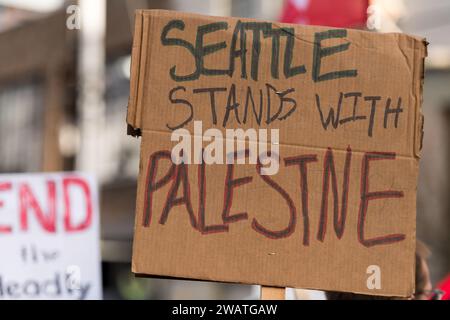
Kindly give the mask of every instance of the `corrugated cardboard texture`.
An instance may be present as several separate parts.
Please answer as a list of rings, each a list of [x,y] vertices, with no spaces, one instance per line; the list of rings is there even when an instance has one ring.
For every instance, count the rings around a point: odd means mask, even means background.
[[[423,119],[421,113],[423,69],[426,46],[425,40],[402,34],[378,34],[361,31],[292,25],[244,19],[212,17],[177,12],[145,10],[137,12],[132,55],[131,84],[127,120],[134,134],[141,134],[141,150],[132,269],[134,273],[284,287],[312,288],[390,296],[410,296],[414,290],[414,271],[416,192]],[[262,177],[256,164],[173,165],[170,158],[154,158],[160,150],[170,152],[176,143],[170,140],[172,131],[185,122],[183,127],[193,134],[194,121],[202,121],[203,129],[216,128],[225,133],[225,129],[279,129],[280,163],[279,173]],[[215,109],[211,107],[211,88],[218,88],[214,94]],[[250,90],[255,104],[255,109],[246,97]],[[262,100],[261,120],[258,112]],[[278,110],[281,99],[284,107]]]

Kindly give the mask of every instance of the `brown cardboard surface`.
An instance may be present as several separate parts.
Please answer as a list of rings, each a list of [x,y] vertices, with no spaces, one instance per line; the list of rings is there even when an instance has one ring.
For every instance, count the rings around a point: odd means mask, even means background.
[[[279,288],[271,287],[261,286],[260,299],[263,300],[285,300],[286,290],[285,288]]]
[[[421,112],[423,72],[423,60],[426,55],[425,40],[402,34],[380,34],[361,31],[292,25],[246,19],[213,17],[158,10],[137,11],[132,57],[130,92],[127,121],[142,137],[132,269],[134,273],[219,281],[354,292],[390,296],[410,296],[414,289],[414,266],[416,193],[423,120]],[[171,132],[185,121],[183,128],[194,134],[194,121],[202,121],[203,131],[214,127],[226,135],[226,129],[279,129],[280,172],[270,176],[262,176],[256,164],[183,164],[175,166],[168,157],[151,162],[160,150],[170,152],[177,142],[171,142]],[[367,283],[372,265],[380,268],[381,287],[369,289]],[[234,36],[237,52],[244,42],[246,55],[229,55]],[[177,201],[165,211],[171,188]],[[214,95],[215,108],[211,108],[211,96],[207,88],[218,88]],[[245,178],[234,182],[227,192],[226,183],[234,179]],[[255,109],[248,101],[249,91],[255,103]],[[335,109],[333,118],[326,124],[331,109]],[[260,120],[258,112],[261,100],[263,104]],[[341,215],[343,210],[347,214],[344,224]],[[325,74],[348,70],[333,76]],[[182,77],[193,74],[188,81]],[[230,63],[235,65],[230,73]]]

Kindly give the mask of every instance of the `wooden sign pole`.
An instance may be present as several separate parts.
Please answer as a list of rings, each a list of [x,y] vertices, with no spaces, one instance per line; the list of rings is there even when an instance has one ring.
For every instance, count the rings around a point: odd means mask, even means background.
[[[260,299],[263,300],[285,300],[285,288],[275,287],[261,286],[261,292]]]

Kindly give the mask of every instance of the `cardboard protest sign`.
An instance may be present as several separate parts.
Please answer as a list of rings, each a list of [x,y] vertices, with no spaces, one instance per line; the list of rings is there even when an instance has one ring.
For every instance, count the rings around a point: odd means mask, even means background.
[[[0,175],[0,252],[3,260],[0,266],[0,299],[102,299],[99,244],[99,215],[97,186],[93,176],[76,173],[50,173],[48,174],[10,174]]]
[[[421,113],[423,66],[426,49],[425,40],[402,34],[379,34],[361,31],[292,25],[246,19],[211,17],[177,12],[145,10],[137,12],[132,55],[131,86],[127,119],[130,134],[142,136],[132,268],[134,273],[230,282],[343,291],[392,296],[408,296],[414,291],[414,270],[416,191],[423,122]]]

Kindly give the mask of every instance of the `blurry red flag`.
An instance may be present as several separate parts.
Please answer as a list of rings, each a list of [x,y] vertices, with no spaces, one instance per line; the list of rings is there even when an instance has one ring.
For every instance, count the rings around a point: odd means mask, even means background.
[[[335,27],[346,27],[360,28],[365,26],[367,18],[367,10],[369,0],[287,0],[281,17],[281,22],[302,24],[309,25],[319,25]]]
[[[450,275],[448,275],[445,279],[441,281],[441,282],[438,286],[439,289],[443,291],[444,291],[444,296],[443,294],[442,300],[450,300]]]

